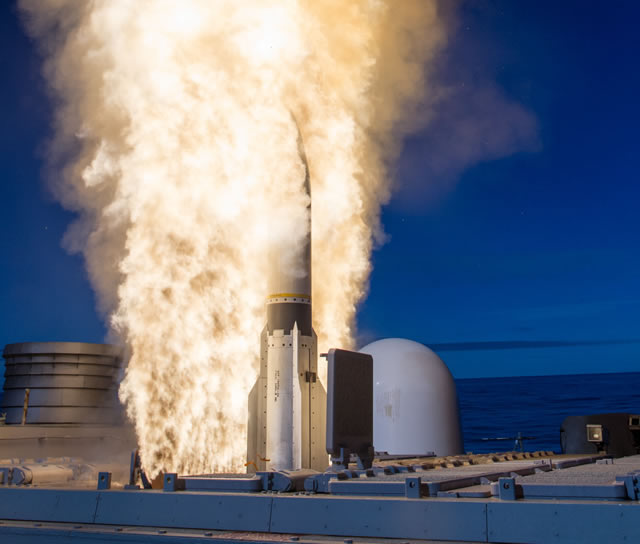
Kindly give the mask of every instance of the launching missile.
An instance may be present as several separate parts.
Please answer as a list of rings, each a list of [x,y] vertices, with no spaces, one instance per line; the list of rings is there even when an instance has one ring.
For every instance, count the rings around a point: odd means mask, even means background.
[[[328,459],[325,447],[326,392],[317,377],[318,354],[317,349],[317,337],[312,327],[311,274],[311,241],[310,228],[301,252],[292,264],[288,248],[274,247],[270,253],[268,265],[268,290],[266,298],[266,324],[261,334],[260,347],[260,374],[250,393],[247,450],[247,466],[249,471],[264,470],[293,470],[308,468],[324,471],[327,467]],[[305,187],[310,196],[309,170],[300,136],[298,142],[300,155],[305,167]]]

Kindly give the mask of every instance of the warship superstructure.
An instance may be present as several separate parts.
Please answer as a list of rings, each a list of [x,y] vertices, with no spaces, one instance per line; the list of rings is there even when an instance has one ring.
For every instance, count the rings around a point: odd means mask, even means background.
[[[251,474],[164,475],[155,485],[146,479],[134,452],[125,462],[122,456],[85,458],[73,452],[91,455],[110,444],[109,432],[121,438],[117,450],[134,446],[113,420],[68,423],[65,418],[51,424],[42,405],[31,423],[29,406],[22,406],[0,428],[0,449],[6,458],[0,462],[0,542],[148,542],[178,543],[216,542],[382,542],[388,540],[432,542],[587,543],[640,542],[640,454],[615,457],[607,451],[606,425],[597,426],[590,418],[583,431],[597,450],[590,453],[514,452],[479,455],[468,454],[439,456],[429,454],[418,457],[379,455],[365,466],[358,455],[340,459],[335,454],[326,470],[266,470]],[[17,390],[16,364],[31,366],[20,369],[22,380],[33,392],[46,383],[38,377],[46,375],[63,386],[96,384],[91,380],[59,378],[98,371],[78,354],[68,353],[72,346],[84,352],[112,353],[110,346],[38,343],[4,348],[8,371],[5,392]],[[335,384],[328,383],[329,402],[333,402],[328,420],[334,443],[341,440],[335,418],[345,418],[355,407],[338,401]],[[29,398],[61,403],[87,396],[51,392]],[[17,393],[4,400],[6,408],[15,408]],[[636,424],[638,415],[629,417],[630,424]],[[87,448],[87,439],[98,447]]]

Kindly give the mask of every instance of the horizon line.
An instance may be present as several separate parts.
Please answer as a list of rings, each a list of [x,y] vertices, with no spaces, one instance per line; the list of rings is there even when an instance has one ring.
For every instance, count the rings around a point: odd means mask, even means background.
[[[521,340],[507,341],[476,341],[431,343],[425,342],[424,344],[434,351],[471,351],[494,350],[527,349],[535,349],[557,347],[591,346],[602,345],[617,345],[640,344],[640,339],[611,339],[607,340]]]

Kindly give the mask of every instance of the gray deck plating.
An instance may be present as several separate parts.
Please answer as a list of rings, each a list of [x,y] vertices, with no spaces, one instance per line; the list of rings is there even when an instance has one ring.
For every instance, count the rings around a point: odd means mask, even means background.
[[[502,463],[398,474],[361,481],[368,484],[403,484],[402,479],[420,476],[425,484],[454,480],[456,476],[464,483],[473,483],[473,476],[513,472],[508,480],[525,493],[523,499],[501,493],[485,498],[378,496],[291,493],[235,493],[145,490],[91,490],[14,487],[0,487],[0,539],[10,542],[92,542],[105,541],[138,542],[199,542],[203,540],[264,542],[287,541],[297,538],[311,543],[327,537],[356,538],[360,542],[370,542],[374,539],[407,539],[423,541],[561,543],[640,542],[640,501],[629,498],[634,489],[624,488],[625,495],[611,500],[591,500],[589,493],[577,493],[569,498],[527,498],[527,485],[555,486],[556,491],[566,488],[588,490],[595,486],[619,489],[627,475],[640,469],[640,455],[605,464],[591,464],[519,476],[517,471],[533,464],[529,461]],[[357,485],[358,479],[341,481]],[[222,533],[218,531],[238,531],[242,533]]]

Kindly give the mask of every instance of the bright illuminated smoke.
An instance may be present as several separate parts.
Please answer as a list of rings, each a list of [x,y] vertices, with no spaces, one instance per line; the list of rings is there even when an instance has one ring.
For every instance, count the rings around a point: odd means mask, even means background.
[[[90,277],[113,330],[130,347],[131,357],[120,393],[139,436],[143,465],[152,475],[162,470],[192,473],[217,470],[241,470],[245,461],[247,394],[256,377],[259,335],[265,321],[266,253],[271,244],[289,248],[292,267],[305,236],[307,200],[303,187],[305,170],[298,154],[296,118],[304,143],[311,173],[314,326],[319,335],[319,350],[353,345],[355,307],[366,293],[372,244],[379,231],[379,210],[390,194],[387,168],[427,86],[425,68],[443,41],[444,30],[434,2],[423,0],[207,0],[195,1],[155,0],[28,0],[20,3],[29,29],[39,39],[46,57],[45,73],[56,97],[56,123],[51,155],[52,170],[57,174],[56,192],[63,203],[81,214],[67,236],[68,246],[85,254]]]

